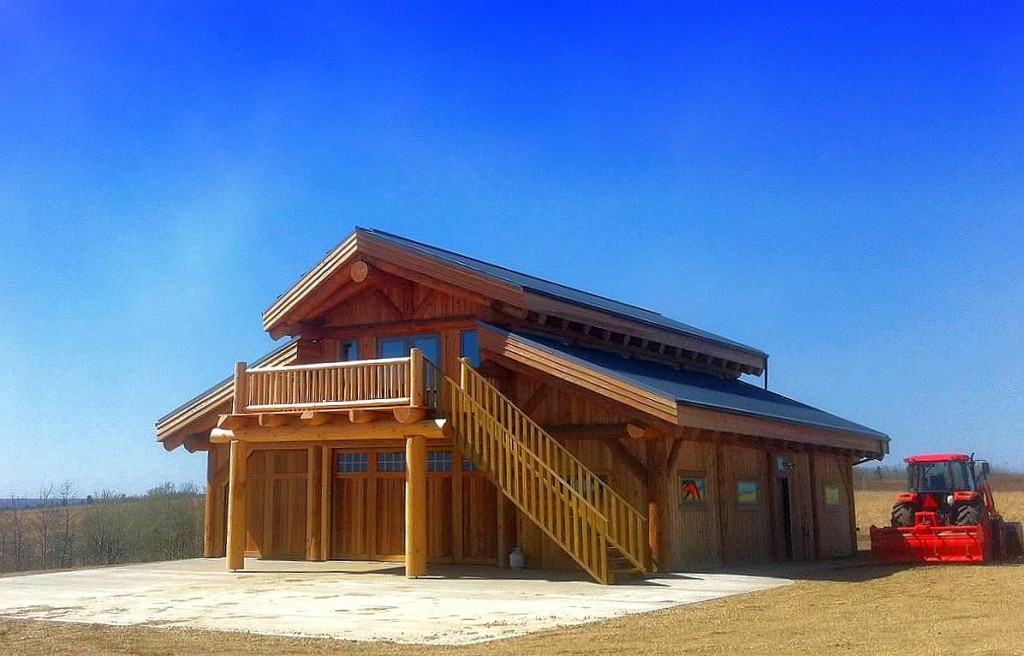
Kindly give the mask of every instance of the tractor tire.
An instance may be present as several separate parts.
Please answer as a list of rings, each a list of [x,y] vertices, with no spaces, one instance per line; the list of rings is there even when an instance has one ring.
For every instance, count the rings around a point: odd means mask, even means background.
[[[955,521],[956,525],[976,525],[980,524],[981,516],[981,508],[975,504],[967,504],[958,508]]]
[[[896,528],[903,527],[910,527],[914,525],[915,509],[912,504],[898,502],[893,505],[891,515],[891,526]]]
[[[1022,535],[1022,527],[1020,522],[1004,522],[1004,545],[1005,555],[1007,559],[1017,559],[1024,555],[1024,535]]]

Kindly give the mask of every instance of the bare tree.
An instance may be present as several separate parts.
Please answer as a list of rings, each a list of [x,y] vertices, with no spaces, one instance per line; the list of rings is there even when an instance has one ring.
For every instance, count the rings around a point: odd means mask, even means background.
[[[59,519],[54,497],[54,488],[52,484],[39,489],[39,507],[36,513],[35,522],[36,535],[38,539],[37,546],[39,553],[39,564],[42,569],[49,569],[53,567],[55,551],[55,540]]]
[[[28,563],[25,532],[22,512],[18,505],[17,499],[12,495],[11,500],[12,507],[8,516],[10,520],[10,532],[11,538],[10,547],[12,570],[19,571],[28,568]]]
[[[57,489],[62,513],[62,523],[59,544],[59,567],[71,567],[74,563],[74,539],[75,535],[72,525],[72,514],[71,503],[77,490],[71,481],[66,481]]]

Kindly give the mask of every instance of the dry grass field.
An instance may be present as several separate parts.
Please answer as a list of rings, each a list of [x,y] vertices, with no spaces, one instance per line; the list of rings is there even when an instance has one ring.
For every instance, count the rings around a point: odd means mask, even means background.
[[[0,619],[0,653],[33,655],[70,654],[185,654],[227,656],[237,654],[345,654],[372,655],[415,654],[419,656],[486,653],[491,656],[567,654],[843,654],[897,654],[912,656],[938,653],[1024,655],[1024,617],[1016,603],[1007,603],[1007,595],[1024,589],[1024,563],[969,566],[913,567],[882,567],[861,563],[820,573],[788,587],[565,629],[548,631],[510,640],[460,647],[431,647],[286,638],[147,627],[114,627]],[[865,538],[870,523],[886,523],[894,491],[857,492],[858,523]],[[1024,520],[1024,491],[997,492],[997,502],[1008,519]]]

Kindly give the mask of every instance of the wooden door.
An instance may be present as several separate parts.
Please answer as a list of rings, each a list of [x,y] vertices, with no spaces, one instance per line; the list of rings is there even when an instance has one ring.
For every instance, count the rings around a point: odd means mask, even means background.
[[[371,554],[369,535],[369,513],[372,506],[370,499],[371,488],[374,482],[370,474],[369,462],[371,453],[365,451],[335,451],[333,455],[334,479],[332,501],[332,557],[339,559],[369,559]]]
[[[246,553],[264,558],[304,558],[306,549],[308,462],[306,449],[254,450],[249,457],[249,474],[246,493],[247,501],[247,538]]]
[[[469,563],[494,563],[497,558],[497,514],[498,490],[483,474],[474,470],[469,464],[464,462],[461,479],[463,508],[461,513],[462,517],[463,546],[462,561]]]
[[[803,453],[786,454],[790,461],[790,478],[791,512],[793,532],[793,559],[798,560],[806,560],[815,558],[813,526],[814,522],[811,488],[810,463],[808,455]]]

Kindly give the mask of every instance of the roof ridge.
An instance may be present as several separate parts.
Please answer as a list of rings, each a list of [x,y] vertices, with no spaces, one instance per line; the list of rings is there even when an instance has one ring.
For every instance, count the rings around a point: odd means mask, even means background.
[[[518,270],[461,253],[409,238],[404,236],[373,228],[364,228],[357,226],[355,230],[362,230],[371,234],[379,234],[433,250],[442,252],[517,275],[536,280],[551,285],[604,300],[613,303],[650,313],[659,317],[668,318],[663,314],[650,308],[622,301],[618,299],[591,292],[555,281]],[[540,290],[532,290],[539,293],[550,296]]]

